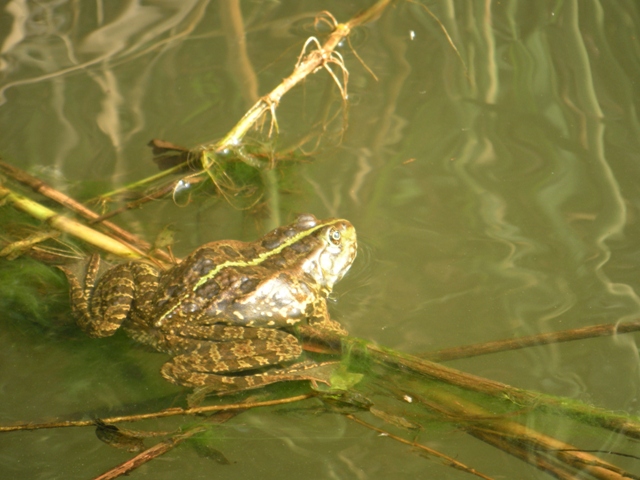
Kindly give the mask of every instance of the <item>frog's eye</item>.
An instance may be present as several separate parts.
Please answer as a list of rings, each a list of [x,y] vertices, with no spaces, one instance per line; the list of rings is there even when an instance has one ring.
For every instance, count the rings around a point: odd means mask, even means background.
[[[336,245],[340,243],[341,238],[341,234],[337,229],[333,228],[329,231],[329,238],[332,243]]]

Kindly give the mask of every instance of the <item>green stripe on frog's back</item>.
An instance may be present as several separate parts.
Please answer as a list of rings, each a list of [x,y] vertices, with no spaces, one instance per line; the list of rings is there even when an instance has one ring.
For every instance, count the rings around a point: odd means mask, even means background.
[[[234,267],[253,266],[258,265],[272,256],[278,254],[288,247],[318,230],[337,221],[333,220],[331,221],[319,224],[311,228],[301,231],[288,239],[275,248],[264,252],[258,255],[254,259],[247,261],[227,261],[218,265],[204,276],[202,276],[194,286],[192,290],[195,292],[198,288],[216,275],[225,268]]]
[[[278,254],[288,247],[302,239],[312,234],[321,228],[339,221],[337,218],[332,220],[317,224],[316,226],[306,229],[292,236],[275,248],[264,252],[258,255],[254,259],[247,261],[227,261],[218,265],[205,275],[203,275],[193,287],[192,290],[194,292],[209,280],[219,274],[223,269],[233,267],[241,267],[258,265],[273,256]],[[183,303],[181,299],[157,320],[156,325],[159,326],[164,322],[165,318],[175,310]]]

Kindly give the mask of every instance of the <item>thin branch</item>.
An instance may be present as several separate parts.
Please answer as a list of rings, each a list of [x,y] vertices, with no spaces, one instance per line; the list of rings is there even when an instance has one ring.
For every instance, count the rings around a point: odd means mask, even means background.
[[[569,467],[562,462],[554,458],[545,458],[540,455],[533,454],[531,450],[522,446],[516,445],[509,441],[501,435],[484,432],[476,431],[474,432],[468,432],[475,437],[535,467],[552,475],[556,478],[562,480],[572,480],[576,478],[576,473],[574,469],[567,470]]]
[[[476,470],[465,465],[451,457],[414,441],[410,441],[386,431],[378,428],[358,418],[351,414],[347,414],[346,417],[351,420],[359,424],[377,432],[384,436],[405,444],[416,448],[424,452],[429,455],[443,459],[447,463],[454,468],[477,476],[487,480],[493,480],[492,478],[478,472]]]
[[[91,223],[99,223],[103,225],[112,223],[107,221],[106,220],[127,211],[139,208],[147,203],[165,196],[177,191],[177,189],[183,180],[181,179],[177,179],[167,184],[163,185],[142,197],[130,202],[126,203],[122,206],[94,219]],[[145,241],[147,249],[151,249],[151,245],[146,242]],[[157,253],[161,253],[165,255],[164,252],[155,252]]]
[[[501,441],[506,441],[517,447],[523,448],[530,454],[522,459],[539,468],[538,459],[550,459],[559,460],[563,466],[567,466],[588,474],[597,479],[608,480],[627,478],[640,479],[612,464],[562,441],[528,427],[505,417],[496,416],[476,403],[442,389],[429,389],[423,394],[428,397],[425,401],[421,396],[407,392],[414,400],[428,405],[434,402],[450,417],[455,419],[471,435],[488,438],[494,435]]]
[[[530,408],[550,413],[567,415],[578,421],[621,433],[631,438],[640,439],[640,420],[631,416],[622,415],[573,400],[569,400],[513,387],[506,384],[470,374],[413,356],[388,349],[363,340],[350,338],[345,341],[349,351],[369,357],[382,364],[389,366],[394,366],[473,391],[506,399],[525,408]]]
[[[168,452],[189,438],[208,429],[208,425],[201,424],[193,427],[183,432],[177,433],[170,438],[148,449],[97,477],[93,480],[110,480],[125,475],[154,459]],[[218,425],[228,421],[244,411],[240,410],[220,412],[206,419],[207,423]]]
[[[138,259],[144,256],[144,253],[135,247],[124,242],[112,238],[65,216],[62,216],[38,203],[8,189],[0,186],[0,203],[4,202],[8,202],[16,208],[27,213],[35,218],[47,223],[52,227],[56,229],[73,235],[99,248],[125,258]]]
[[[248,132],[267,112],[271,112],[272,116],[270,134],[277,125],[275,111],[280,101],[285,94],[308,76],[325,67],[336,82],[343,98],[346,98],[346,82],[348,74],[341,59],[334,50],[344,39],[348,37],[352,29],[377,19],[394,0],[379,0],[375,4],[345,23],[339,23],[327,12],[323,12],[330,20],[322,19],[333,25],[334,29],[327,39],[324,44],[306,54],[304,48],[302,58],[297,62],[293,72],[269,93],[261,98],[249,109],[238,123],[219,141],[194,148],[189,152],[198,160],[204,171],[214,163],[215,154],[226,149],[232,149],[241,144],[243,139]],[[135,183],[101,196],[101,198],[106,198],[130,189],[159,180],[181,170],[185,164],[181,164]],[[328,67],[328,63],[335,63],[341,66],[343,73],[343,84],[338,83],[335,73]],[[305,48],[310,43],[319,43],[316,39],[309,38],[305,44]]]
[[[151,413],[125,416],[109,417],[100,419],[106,424],[113,424],[125,422],[131,422],[155,418],[161,418],[175,416],[184,416],[223,411],[246,409],[292,403],[315,397],[315,394],[311,393],[287,398],[267,401],[239,404],[217,405],[188,408],[175,407]],[[74,421],[54,422],[35,424],[35,423],[7,426],[0,426],[0,432],[6,432],[55,428],[95,426],[95,420],[83,420],[79,421]]]
[[[166,453],[174,448],[181,443],[193,436],[206,430],[208,427],[198,426],[188,430],[183,433],[176,435],[153,446],[114,468],[94,478],[94,480],[110,480],[127,474],[154,459]]]
[[[561,331],[521,337],[513,339],[507,339],[484,343],[443,349],[430,353],[420,354],[419,357],[436,362],[448,361],[457,359],[466,358],[488,354],[525,348],[550,344],[598,337],[629,333],[640,331],[640,320],[636,321],[613,324],[604,324]]]
[[[325,66],[329,63],[341,63],[341,58],[334,56],[334,51],[341,41],[347,37],[353,28],[364,24],[377,18],[393,0],[379,0],[378,2],[346,23],[335,23],[335,28],[323,45],[302,56],[296,65],[293,72],[274,89],[258,101],[231,130],[224,138],[217,142],[202,147],[202,156],[212,152],[216,152],[240,144],[242,139],[258,120],[274,105],[278,105],[282,97],[292,88],[303,80],[309,75],[317,72],[320,68]],[[306,41],[303,53],[309,43],[320,43],[312,37]],[[344,95],[346,94],[341,87]]]
[[[354,355],[365,360],[371,359],[384,366],[406,370],[465,389],[496,397],[500,397],[524,408],[528,408],[550,413],[566,415],[579,421],[623,434],[631,438],[640,439],[640,418],[619,414],[572,400],[565,399],[517,388],[500,382],[477,376],[411,355],[395,351],[355,337],[341,337],[335,334],[320,332],[305,326],[300,326],[298,332],[308,346],[338,353],[340,352],[340,344],[347,355]]]
[[[76,213],[86,219],[94,222],[100,221],[101,217],[97,214],[72,198],[66,195],[39,179],[18,168],[1,161],[0,162],[0,171],[16,181],[30,188],[35,192],[56,202],[71,211]],[[147,242],[120,227],[112,222],[102,221],[101,225],[119,239],[128,244],[141,256],[144,256],[143,252],[151,250],[151,245]],[[171,260],[167,254],[163,252],[156,253],[167,262]]]

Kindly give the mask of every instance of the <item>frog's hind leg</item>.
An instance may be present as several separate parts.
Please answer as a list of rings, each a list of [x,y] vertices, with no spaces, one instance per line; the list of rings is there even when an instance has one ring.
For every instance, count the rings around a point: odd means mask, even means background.
[[[81,327],[92,336],[100,337],[113,335],[121,326],[123,322],[131,317],[132,308],[137,307],[142,317],[149,314],[148,310],[152,307],[150,300],[157,285],[157,271],[148,265],[134,262],[130,262],[115,266],[106,272],[104,276],[99,280],[93,292],[89,306],[90,312],[90,320],[87,325],[79,322]]]
[[[200,329],[190,326],[184,327],[184,333],[180,328],[171,332],[189,334],[190,337],[165,334],[165,341],[172,346],[163,350],[183,353],[176,356],[172,361],[175,368],[198,372],[215,373],[238,372],[266,367],[297,359],[302,353],[301,345],[296,337],[286,332],[267,328],[245,327],[236,327],[220,325],[213,325]],[[195,333],[202,334],[208,332],[208,336],[195,337]]]
[[[251,388],[283,380],[270,377],[280,371],[272,370],[251,374],[252,370],[258,370],[296,359],[302,354],[302,348],[296,337],[283,331],[265,328],[237,327],[218,325],[197,327],[193,326],[173,330],[166,338],[172,350],[186,352],[177,356],[163,366],[162,371],[163,376],[173,383],[185,386],[205,386],[215,390]]]
[[[105,335],[92,334],[93,329],[91,327],[93,322],[89,306],[89,298],[91,298],[100,265],[100,256],[94,253],[87,264],[84,279],[82,284],[71,270],[63,266],[57,266],[66,276],[69,284],[70,292],[70,301],[73,315],[76,319],[79,326],[86,332],[93,336],[103,336]]]
[[[328,362],[318,363],[311,361],[300,362],[281,369],[271,369],[260,373],[243,375],[224,375],[208,372],[200,372],[183,369],[172,361],[165,364],[162,369],[162,374],[167,380],[179,385],[196,388],[193,395],[199,399],[208,393],[217,392],[242,391],[261,387],[278,382],[306,380],[328,384],[332,372],[336,369],[337,362]]]

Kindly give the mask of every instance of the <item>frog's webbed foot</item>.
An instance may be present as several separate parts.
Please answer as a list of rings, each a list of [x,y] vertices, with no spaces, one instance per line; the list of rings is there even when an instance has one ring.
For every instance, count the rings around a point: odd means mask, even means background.
[[[322,330],[328,332],[330,332],[342,336],[347,336],[348,332],[344,329],[342,325],[336,321],[331,319],[328,312],[326,301],[324,298],[319,298],[313,305],[313,311],[308,320],[308,325],[314,329]]]

